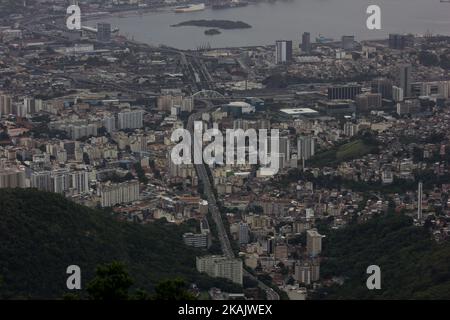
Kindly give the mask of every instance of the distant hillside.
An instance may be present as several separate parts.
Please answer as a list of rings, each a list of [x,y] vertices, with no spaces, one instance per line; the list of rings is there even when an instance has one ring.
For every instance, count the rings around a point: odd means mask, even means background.
[[[378,148],[377,143],[372,140],[364,139],[357,139],[350,142],[344,144],[319,153],[314,156],[309,162],[311,165],[323,167],[324,166],[334,166],[344,161],[348,161],[353,159],[358,158],[370,153],[378,153]]]
[[[410,218],[402,215],[390,214],[386,216],[376,218],[366,223],[347,227],[341,230],[332,232],[324,241],[323,263],[320,269],[323,277],[342,276],[347,278],[342,286],[337,286],[320,290],[319,298],[336,299],[450,299],[450,243],[437,244],[431,238],[430,234],[426,229],[413,226]],[[367,275],[366,270],[369,265],[378,265],[381,269],[381,290],[368,290],[366,286]]]
[[[73,264],[80,265],[82,272],[82,285],[84,289],[94,274],[96,265],[110,262],[114,260],[124,262],[127,266],[138,287],[151,291],[155,284],[164,279],[180,276],[188,281],[194,281],[201,286],[224,285],[221,281],[198,274],[195,269],[195,257],[199,252],[182,244],[182,233],[190,230],[187,225],[177,226],[161,221],[146,226],[116,221],[107,213],[78,205],[57,194],[47,193],[29,189],[0,189],[0,298],[61,298],[66,292],[66,267]]]

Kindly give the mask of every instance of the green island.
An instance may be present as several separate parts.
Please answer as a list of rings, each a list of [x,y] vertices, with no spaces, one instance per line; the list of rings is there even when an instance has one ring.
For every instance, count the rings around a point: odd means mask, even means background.
[[[240,21],[218,20],[191,20],[187,21],[181,22],[179,23],[171,26],[173,27],[192,26],[212,28],[213,28],[229,30],[234,29],[244,29],[251,28],[252,26],[244,22]]]
[[[208,29],[204,31],[204,34],[207,35],[214,35],[221,34],[221,32],[219,30],[215,29]]]

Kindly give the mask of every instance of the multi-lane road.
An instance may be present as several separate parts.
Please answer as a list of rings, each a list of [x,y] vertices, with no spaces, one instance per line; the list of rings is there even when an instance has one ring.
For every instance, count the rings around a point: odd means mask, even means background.
[[[203,162],[200,164],[195,164],[196,171],[200,182],[203,184],[203,191],[207,199],[210,213],[217,228],[217,231],[223,254],[227,257],[231,259],[235,258],[235,256],[223,222],[221,213],[219,208],[211,182],[207,173],[206,166]],[[259,280],[253,275],[244,269],[243,275],[258,282],[258,287],[266,292],[267,300],[279,300],[280,298],[277,292]],[[195,121],[200,120],[203,112],[198,112],[191,115],[188,120],[187,127],[190,132],[192,138],[194,135],[194,129]],[[193,142],[192,147],[192,157],[196,154],[200,155],[202,160],[203,149],[201,145],[197,145]],[[208,110],[211,110],[213,107],[211,103],[207,101]]]

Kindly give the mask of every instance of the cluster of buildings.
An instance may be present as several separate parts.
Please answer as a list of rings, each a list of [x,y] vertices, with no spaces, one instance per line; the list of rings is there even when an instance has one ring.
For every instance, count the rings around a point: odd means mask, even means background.
[[[143,223],[164,219],[178,225],[194,219],[199,227],[179,240],[206,253],[196,259],[197,270],[213,277],[225,278],[242,285],[245,266],[295,297],[294,290],[304,296],[324,283],[320,272],[324,224],[330,229],[341,228],[351,222],[363,222],[378,214],[392,210],[413,216],[417,224],[430,226],[436,240],[445,241],[448,237],[450,174],[449,168],[450,76],[445,62],[450,46],[450,38],[390,35],[389,39],[357,42],[354,36],[348,35],[337,41],[320,36],[313,42],[310,33],[303,33],[299,47],[289,40],[281,40],[270,46],[201,50],[194,54],[165,47],[155,48],[137,43],[120,35],[109,24],[99,24],[95,30],[85,28],[79,32],[66,32],[61,20],[48,25],[48,14],[37,9],[35,16],[39,22],[30,29],[21,15],[1,21],[0,29],[0,188],[31,188],[58,193],[86,206],[111,208],[119,219]],[[198,172],[193,164],[176,164],[169,158],[176,141],[170,140],[174,129],[186,127],[188,116],[198,112],[204,128],[244,130],[279,129],[278,174],[271,176],[261,174],[268,167],[234,163],[209,165],[208,173],[238,257],[234,259],[211,254],[218,241],[204,187],[199,181]],[[438,57],[438,63],[423,61],[423,50]],[[65,1],[53,1],[52,11],[60,12]]]

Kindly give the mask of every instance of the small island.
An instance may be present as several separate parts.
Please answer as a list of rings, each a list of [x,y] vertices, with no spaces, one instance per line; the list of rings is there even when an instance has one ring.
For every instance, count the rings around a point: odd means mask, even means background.
[[[251,28],[252,26],[244,22],[240,21],[218,20],[189,20],[191,21],[187,21],[172,25],[172,27],[191,26],[203,27],[221,29],[229,30],[232,29],[244,29]]]
[[[216,29],[208,29],[204,31],[204,34],[207,35],[216,35],[221,34],[220,30]]]

